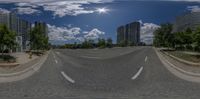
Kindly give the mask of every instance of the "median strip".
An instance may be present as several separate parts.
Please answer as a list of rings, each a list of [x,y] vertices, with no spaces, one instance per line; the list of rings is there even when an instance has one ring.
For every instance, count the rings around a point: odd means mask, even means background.
[[[71,83],[75,83],[76,82],[72,79],[66,74],[64,74],[66,73],[62,71],[61,73],[63,77]]]
[[[134,80],[140,75],[143,69],[143,66],[139,68],[141,69],[137,70],[139,71],[130,79]]]

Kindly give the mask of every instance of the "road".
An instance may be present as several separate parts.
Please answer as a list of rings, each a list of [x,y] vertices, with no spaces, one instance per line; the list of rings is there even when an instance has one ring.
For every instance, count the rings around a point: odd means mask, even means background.
[[[52,50],[48,58],[39,71],[32,76],[26,79],[20,81],[9,83],[4,83],[0,84],[0,95],[1,99],[56,99],[71,99],[69,98],[78,99],[200,99],[200,84],[186,81],[179,78],[170,73],[161,62],[152,47],[128,47],[126,48],[99,49],[81,50],[76,50],[62,49]]]

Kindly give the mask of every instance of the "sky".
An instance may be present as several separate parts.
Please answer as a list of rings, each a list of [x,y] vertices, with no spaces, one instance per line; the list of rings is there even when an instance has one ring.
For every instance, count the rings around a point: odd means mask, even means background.
[[[49,37],[49,42],[53,44],[61,44],[79,42],[77,43],[84,41],[84,39],[89,39],[96,40],[99,38],[112,38],[114,43],[116,41],[116,31],[117,27],[136,21],[139,21],[141,24],[141,41],[146,43],[151,44],[153,40],[153,33],[156,29],[160,27],[159,25],[163,23],[169,22],[173,23],[175,21],[176,17],[187,13],[196,12],[200,12],[200,0],[140,0],[0,0],[0,12],[11,12],[15,13],[20,17],[34,23],[34,21],[42,21],[46,22],[49,29],[48,35]]]

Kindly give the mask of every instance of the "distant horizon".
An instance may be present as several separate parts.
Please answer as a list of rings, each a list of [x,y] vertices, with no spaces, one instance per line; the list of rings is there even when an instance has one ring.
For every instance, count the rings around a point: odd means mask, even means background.
[[[153,36],[153,31],[158,28],[160,24],[170,22],[168,23],[173,23],[177,16],[183,15],[192,12],[200,12],[200,3],[198,2],[176,1],[178,0],[166,1],[131,1],[107,0],[109,1],[103,0],[99,0],[91,1],[87,0],[83,1],[56,1],[52,0],[51,2],[45,1],[47,2],[30,2],[32,3],[23,2],[17,3],[13,2],[5,3],[0,3],[0,11],[9,11],[17,13],[19,17],[29,21],[33,23],[36,21],[41,21],[46,22],[49,28],[49,39],[50,43],[57,45],[61,45],[67,43],[81,42],[85,39],[91,39],[95,40],[101,37],[107,38],[111,37],[116,44],[116,31],[119,26],[138,21],[141,23],[141,41],[148,44],[152,44]]]

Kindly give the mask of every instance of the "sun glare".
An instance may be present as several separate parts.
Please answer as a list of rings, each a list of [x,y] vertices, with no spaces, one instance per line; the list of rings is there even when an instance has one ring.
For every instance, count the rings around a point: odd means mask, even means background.
[[[97,12],[101,14],[107,13],[109,10],[110,9],[104,8],[97,8]]]

